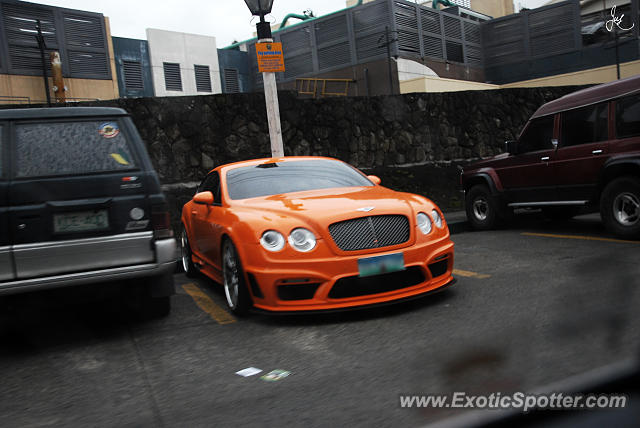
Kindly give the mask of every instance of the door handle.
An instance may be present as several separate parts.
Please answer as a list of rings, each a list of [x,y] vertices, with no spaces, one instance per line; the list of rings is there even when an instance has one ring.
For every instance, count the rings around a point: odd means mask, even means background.
[[[197,211],[193,210],[191,212],[192,215],[197,215]]]
[[[546,162],[550,160],[550,157],[548,156],[544,156],[546,157],[542,157],[541,160],[542,161]]]
[[[601,149],[597,149],[599,150],[594,150],[593,149],[592,154],[596,155],[594,154],[602,154],[603,152],[603,150]]]

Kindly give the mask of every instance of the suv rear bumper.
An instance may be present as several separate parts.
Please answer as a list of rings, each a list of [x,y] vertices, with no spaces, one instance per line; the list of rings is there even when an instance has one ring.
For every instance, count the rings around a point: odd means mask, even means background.
[[[44,289],[79,285],[93,283],[98,283],[170,274],[176,267],[176,242],[174,238],[167,239],[157,240],[153,243],[155,255],[155,261],[127,266],[115,267],[78,272],[9,281],[0,283],[0,295],[20,293]]]

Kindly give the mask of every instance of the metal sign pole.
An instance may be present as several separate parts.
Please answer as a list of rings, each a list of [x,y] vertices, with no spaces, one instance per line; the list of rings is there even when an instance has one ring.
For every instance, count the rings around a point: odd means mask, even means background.
[[[272,157],[283,157],[284,155],[282,135],[279,110],[279,106],[277,90],[277,86],[275,73],[271,72],[262,72],[263,79],[264,91],[271,147],[271,151]],[[258,43],[272,43],[274,39],[260,39]]]

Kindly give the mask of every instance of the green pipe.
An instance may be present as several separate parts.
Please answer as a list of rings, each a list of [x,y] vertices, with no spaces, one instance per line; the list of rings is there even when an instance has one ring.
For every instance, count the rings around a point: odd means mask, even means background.
[[[449,0],[433,0],[432,3],[432,8],[437,9],[438,9],[438,4],[442,4],[444,6],[456,6],[456,4]]]
[[[284,18],[279,28],[278,27],[279,30],[284,28],[286,24],[286,23],[290,18],[294,18],[299,19],[303,21],[307,20],[311,18],[310,16],[297,14],[293,13],[288,13]]]

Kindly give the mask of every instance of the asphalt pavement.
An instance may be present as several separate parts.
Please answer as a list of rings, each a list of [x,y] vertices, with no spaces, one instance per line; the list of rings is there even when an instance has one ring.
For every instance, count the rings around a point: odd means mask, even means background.
[[[639,354],[640,296],[638,289],[640,242],[618,240],[606,233],[596,215],[561,223],[550,222],[533,213],[515,221],[509,228],[485,232],[469,232],[459,214],[447,213],[445,217],[454,230],[456,286],[416,301],[373,310],[285,317],[260,315],[239,319],[225,311],[222,287],[204,278],[189,279],[178,273],[172,313],[165,320],[141,321],[123,311],[119,301],[69,301],[65,293],[52,292],[0,299],[2,313],[0,359],[0,427],[47,426],[217,426],[420,426],[465,412],[451,409],[404,409],[399,405],[399,395],[463,392],[474,394],[531,390]],[[260,377],[274,370],[288,371],[288,376],[270,381]],[[262,371],[246,378],[235,373],[251,366]]]

